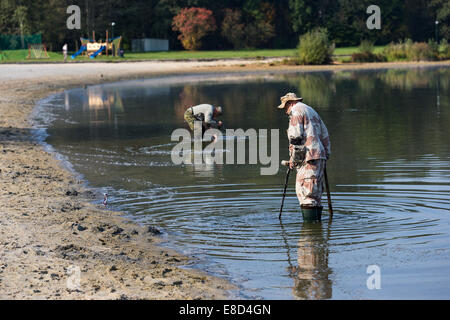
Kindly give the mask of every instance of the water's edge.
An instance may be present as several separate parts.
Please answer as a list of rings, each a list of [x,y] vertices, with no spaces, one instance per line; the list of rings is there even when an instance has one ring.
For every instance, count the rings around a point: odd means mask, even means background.
[[[49,136],[48,128],[54,120],[51,110],[56,106],[51,104],[57,97],[68,91],[80,89],[81,87],[75,87],[54,93],[38,101],[35,105],[31,114],[29,115],[28,120],[32,125],[32,137],[34,141],[43,147],[46,152],[50,154],[60,162],[62,168],[70,172],[79,182],[82,187],[94,193],[97,200],[85,199],[85,201],[95,205],[101,204],[100,197],[104,196],[101,187],[93,187],[83,174],[77,171],[67,157],[58,152],[53,146],[46,141]],[[230,299],[238,300],[241,299],[259,299],[255,296],[249,297],[241,291],[242,287],[238,282],[232,279],[231,275],[211,271],[213,265],[218,264],[204,254],[186,253],[180,247],[175,244],[174,238],[176,235],[158,226],[156,227],[163,232],[159,237],[163,240],[157,244],[158,247],[171,249],[189,258],[189,263],[181,268],[199,270],[211,276],[221,278],[230,282],[238,290],[233,290],[228,292]],[[207,81],[233,82],[237,80],[260,78],[264,77],[271,78],[274,72],[243,72],[238,74],[233,73],[207,74],[173,75],[151,78],[146,78],[131,80],[112,81],[111,83],[92,85],[94,86],[113,85],[119,83],[129,83],[130,85],[138,83],[143,80],[167,84],[173,84],[189,82],[194,82],[199,83]],[[141,225],[130,213],[119,209],[111,205],[106,211],[120,212],[120,216],[133,223]]]

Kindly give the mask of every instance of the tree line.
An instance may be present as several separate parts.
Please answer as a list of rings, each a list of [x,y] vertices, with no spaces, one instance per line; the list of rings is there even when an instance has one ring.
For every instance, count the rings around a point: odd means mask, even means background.
[[[52,50],[59,50],[63,43],[68,43],[73,50],[80,37],[91,37],[94,30],[97,40],[106,38],[106,29],[110,34],[123,35],[125,50],[131,48],[131,40],[137,38],[160,38],[169,39],[171,50],[183,49],[182,42],[179,38],[180,33],[173,28],[174,19],[183,9],[192,7],[203,8],[212,12],[214,27],[202,40],[200,49],[217,50],[251,48],[292,48],[296,46],[300,35],[318,27],[327,28],[330,39],[338,46],[358,45],[362,40],[369,40],[378,45],[386,44],[392,41],[409,38],[415,41],[426,41],[435,37],[436,27],[435,20],[439,21],[438,30],[440,39],[449,38],[450,32],[450,6],[448,0],[274,0],[86,0],[0,0],[0,34],[30,34],[41,33],[43,42]],[[365,24],[369,16],[366,12],[368,5],[377,4],[381,9],[382,26],[380,30],[369,30]],[[67,30],[66,21],[69,16],[66,11],[69,5],[78,5],[81,10],[81,30]]]

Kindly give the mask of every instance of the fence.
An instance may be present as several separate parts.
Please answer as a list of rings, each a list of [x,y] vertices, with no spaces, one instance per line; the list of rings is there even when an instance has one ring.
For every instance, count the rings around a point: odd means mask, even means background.
[[[24,35],[23,38],[23,44],[22,41],[22,37],[19,35],[0,34],[0,50],[9,50],[28,49],[30,43],[31,44],[38,44],[42,43],[42,38],[41,34],[28,35]]]

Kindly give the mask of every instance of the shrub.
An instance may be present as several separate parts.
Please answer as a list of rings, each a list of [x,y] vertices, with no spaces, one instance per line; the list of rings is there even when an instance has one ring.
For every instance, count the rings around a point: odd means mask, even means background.
[[[431,39],[428,41],[428,45],[433,52],[434,52],[437,58],[439,51],[439,45],[435,40]]]
[[[408,60],[413,61],[427,61],[436,60],[437,58],[437,52],[434,52],[432,48],[426,43],[422,42],[418,42],[420,43],[415,43],[410,46],[407,51],[407,56]]]
[[[446,39],[442,40],[438,47],[438,57],[443,60],[450,59],[450,47]]]
[[[328,34],[326,29],[322,28],[317,28],[301,36],[298,48],[298,60],[300,64],[305,64],[309,65],[316,64],[316,65],[328,63],[332,61],[332,54],[334,50],[334,44],[331,44],[328,38]]]
[[[359,53],[373,53],[374,49],[374,45],[373,42],[367,40],[363,40],[358,48]]]
[[[438,55],[437,46],[431,42],[427,44],[423,42],[414,43],[409,39],[403,42],[401,41],[398,43],[391,43],[384,49],[383,54],[388,61],[399,61],[403,60],[414,61],[427,61],[434,60],[438,59]]]
[[[281,63],[282,65],[295,66],[300,64],[298,59],[296,58],[286,58],[281,61]]]
[[[414,42],[410,39],[406,39],[404,43],[402,49],[404,51],[405,59],[407,60],[411,60],[411,58],[413,55],[413,48]]]
[[[374,47],[373,43],[369,41],[365,40],[363,41],[362,41],[358,49],[357,53],[352,54],[351,61],[354,62],[379,62],[384,60],[384,58],[380,55],[378,55],[373,53]]]
[[[359,62],[357,63],[366,62],[380,62],[385,61],[384,57],[382,55],[378,55],[370,52],[365,52],[361,53],[356,53],[352,54],[351,61],[352,62]]]
[[[183,8],[178,15],[174,17],[172,25],[174,31],[178,31],[181,33],[178,38],[182,43],[184,48],[188,50],[196,50],[201,48],[201,39],[207,34],[216,30],[216,23],[212,13],[212,11],[202,8],[191,7],[193,8]]]
[[[437,43],[437,42],[433,40],[429,40],[428,43],[429,46],[433,52],[434,56],[432,57],[435,59],[441,60],[445,60],[450,58],[450,48],[446,39],[442,39],[441,43]]]
[[[388,61],[393,61],[406,60],[407,55],[406,54],[405,45],[400,39],[399,43],[396,43],[392,42],[383,50],[383,54],[387,60]]]

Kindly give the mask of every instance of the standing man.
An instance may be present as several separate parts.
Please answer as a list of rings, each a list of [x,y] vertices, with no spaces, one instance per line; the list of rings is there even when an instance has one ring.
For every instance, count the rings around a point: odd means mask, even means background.
[[[220,129],[223,125],[222,121],[215,120],[215,117],[221,116],[223,113],[222,107],[215,107],[209,104],[199,104],[201,105],[194,106],[187,109],[184,115],[184,118],[195,135],[194,128],[195,121],[202,121],[202,138],[205,131],[211,128],[216,128]]]
[[[324,171],[326,166],[326,162],[329,158],[331,153],[330,142],[327,128],[316,111],[308,105],[302,103],[303,98],[299,98],[293,93],[289,93],[280,99],[282,103],[278,108],[284,109],[289,118],[289,128],[287,132],[289,140],[290,161],[289,164],[291,169],[297,168],[296,188],[296,192],[300,203],[303,216],[312,216],[316,217],[320,220],[322,210],[321,199],[323,191]]]
[[[63,46],[62,51],[63,51],[64,61],[65,63],[67,60],[68,50],[68,46],[66,42]]]

